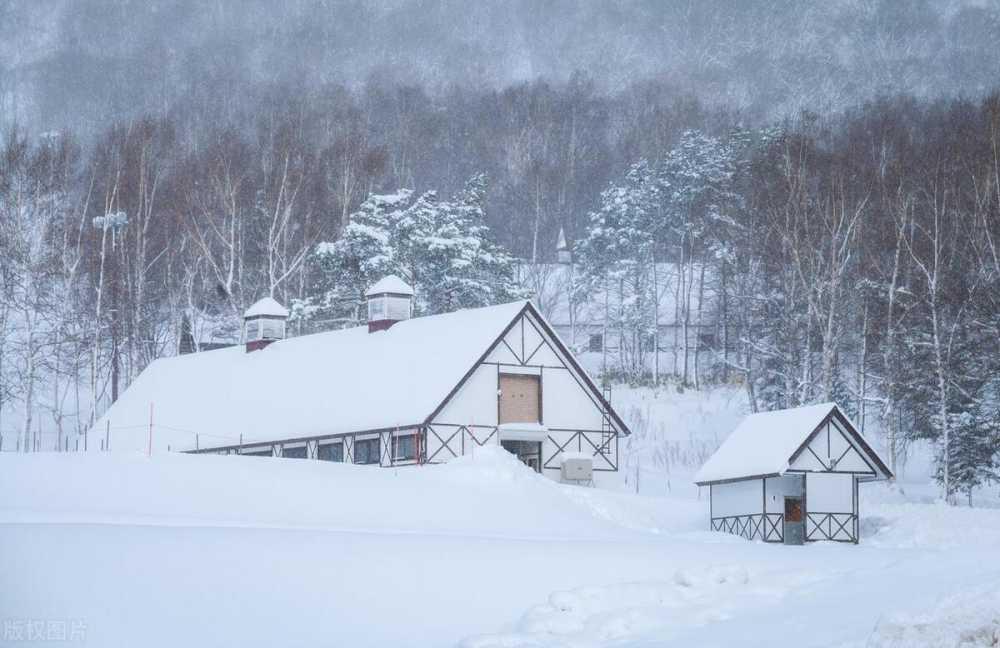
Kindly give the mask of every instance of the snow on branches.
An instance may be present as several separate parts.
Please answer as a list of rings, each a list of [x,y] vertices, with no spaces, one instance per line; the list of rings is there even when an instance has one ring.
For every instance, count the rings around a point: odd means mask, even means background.
[[[317,285],[312,297],[293,303],[293,316],[305,320],[333,322],[345,325],[356,324],[364,320],[363,292],[385,275],[396,274],[405,278],[416,289],[415,308],[418,313],[431,314],[510,301],[524,296],[515,281],[513,257],[494,241],[485,221],[483,207],[487,179],[482,174],[471,177],[461,192],[448,200],[441,200],[434,190],[417,195],[407,188],[391,194],[371,194],[352,215],[340,238],[334,242],[320,242],[312,253],[318,272]]]

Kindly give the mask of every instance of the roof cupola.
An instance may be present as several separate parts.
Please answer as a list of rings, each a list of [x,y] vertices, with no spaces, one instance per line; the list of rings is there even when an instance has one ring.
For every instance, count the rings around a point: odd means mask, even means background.
[[[244,327],[246,351],[250,352],[262,349],[274,341],[284,339],[286,335],[286,323],[289,313],[287,309],[271,297],[265,297],[252,305],[244,314]]]
[[[389,275],[380,280],[365,292],[368,311],[368,328],[370,333],[389,329],[394,323],[411,318],[414,291],[408,284],[396,275]]]

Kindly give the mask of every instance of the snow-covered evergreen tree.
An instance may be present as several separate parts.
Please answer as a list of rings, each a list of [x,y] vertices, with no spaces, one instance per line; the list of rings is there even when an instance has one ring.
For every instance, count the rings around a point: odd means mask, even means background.
[[[1000,457],[997,452],[1000,447],[1000,410],[983,404],[952,415],[948,457],[949,465],[949,487],[952,493],[965,493],[971,502],[972,490],[990,481],[1000,480]],[[936,477],[939,481],[943,480],[943,461],[939,461]]]
[[[622,182],[614,183],[601,194],[601,207],[590,214],[587,235],[575,246],[579,270],[575,289],[581,299],[591,294],[602,293],[609,296],[607,328],[615,331],[618,349],[618,371],[629,380],[639,379],[646,371],[645,360],[656,334],[655,311],[657,300],[654,276],[658,236],[662,226],[658,208],[663,190],[660,179],[644,159],[631,166]]]
[[[413,192],[405,189],[392,194],[371,194],[351,216],[340,238],[334,242],[320,242],[312,254],[318,271],[312,297],[292,302],[292,319],[314,323],[353,324],[363,320],[366,312],[364,308],[364,291],[383,276],[401,272],[399,253],[392,243],[394,215],[409,206]]]
[[[485,220],[483,206],[486,184],[485,176],[477,175],[468,181],[465,188],[451,200],[441,200],[433,189],[416,196],[409,189],[386,195],[371,195],[350,218],[339,241],[319,243],[314,253],[319,275],[312,296],[292,304],[297,319],[314,322],[331,321],[347,325],[359,323],[365,318],[364,291],[384,275],[395,274],[405,278],[415,289],[415,309],[418,314],[431,314],[510,301],[524,296],[514,277],[514,258],[494,241]]]
[[[426,234],[417,240],[421,269],[419,283],[423,285],[420,307],[428,312],[435,313],[505,302],[525,297],[515,280],[515,262],[513,257],[494,241],[485,221],[484,205],[486,188],[486,176],[480,173],[469,180],[463,190],[449,202],[437,203]]]

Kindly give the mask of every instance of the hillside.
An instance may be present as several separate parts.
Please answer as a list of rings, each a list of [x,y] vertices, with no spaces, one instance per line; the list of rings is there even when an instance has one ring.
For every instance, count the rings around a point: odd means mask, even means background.
[[[538,476],[501,451],[488,449],[447,465],[395,470],[292,460],[185,455],[71,454],[0,455],[0,582],[0,607],[13,619],[63,620],[83,627],[88,645],[399,646],[640,646],[771,645],[775,636],[798,635],[809,646],[886,645],[906,636],[908,645],[940,645],[946,633],[970,632],[988,646],[1000,624],[995,605],[1000,568],[992,558],[1000,538],[1000,512],[906,502],[901,495],[874,486],[862,489],[863,540],[860,546],[817,544],[801,548],[765,545],[705,531],[706,503],[683,497],[652,497],[557,485]],[[921,644],[910,629],[915,614],[928,619]]]
[[[659,78],[710,103],[779,118],[805,109],[826,111],[893,92],[908,91],[922,97],[978,95],[996,83],[996,34],[1000,24],[995,4],[961,0],[945,2],[861,2],[854,0],[755,3],[618,1],[612,2],[476,2],[409,0],[373,3],[327,2],[323,0],[213,2],[210,6],[188,0],[123,4],[115,0],[64,1],[42,3],[0,3],[0,70],[9,69],[8,111],[0,111],[0,120],[29,122],[47,128],[94,125],[106,120],[162,110],[162,106],[207,95],[204,85],[231,92],[235,103],[251,102],[261,86],[288,81],[309,92],[325,84],[399,81],[441,92],[455,85],[503,87],[542,78],[560,83],[582,71],[607,91]]]

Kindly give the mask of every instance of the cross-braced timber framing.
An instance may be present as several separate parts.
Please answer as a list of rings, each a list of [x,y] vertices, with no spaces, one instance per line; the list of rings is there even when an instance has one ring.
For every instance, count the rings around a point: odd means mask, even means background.
[[[823,540],[840,542],[857,543],[857,537],[855,533],[857,518],[855,514],[848,512],[841,513],[823,512],[806,512],[806,541],[812,541]]]
[[[713,531],[720,531],[740,536],[748,540],[763,539],[762,515],[758,514],[752,514],[748,515],[741,515],[713,518],[711,522],[711,527]]]

